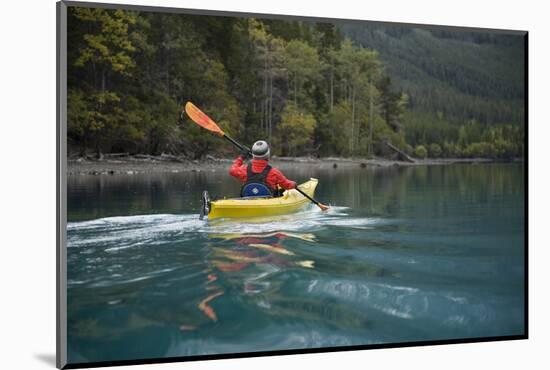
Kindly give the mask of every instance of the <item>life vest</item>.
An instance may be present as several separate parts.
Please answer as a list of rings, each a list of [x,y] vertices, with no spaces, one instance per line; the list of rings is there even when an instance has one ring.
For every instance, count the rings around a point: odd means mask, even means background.
[[[266,179],[268,174],[272,167],[270,165],[266,165],[262,172],[258,173],[252,173],[252,165],[250,162],[247,167],[247,179],[246,183],[242,186],[241,191],[241,197],[248,197],[263,196],[272,197],[274,194],[274,190],[266,183]]]

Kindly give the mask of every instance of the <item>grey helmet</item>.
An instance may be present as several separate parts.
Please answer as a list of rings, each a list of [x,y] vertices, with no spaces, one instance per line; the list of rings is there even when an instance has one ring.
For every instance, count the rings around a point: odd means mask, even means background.
[[[254,159],[265,159],[265,160],[269,159],[270,153],[270,151],[269,146],[267,142],[262,140],[259,140],[254,143],[252,147],[252,154]]]

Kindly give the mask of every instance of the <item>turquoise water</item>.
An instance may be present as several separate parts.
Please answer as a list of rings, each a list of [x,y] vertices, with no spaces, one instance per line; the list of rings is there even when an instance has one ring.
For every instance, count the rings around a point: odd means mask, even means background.
[[[140,175],[76,176],[68,177],[68,355],[70,363],[227,353],[517,335],[524,334],[524,167],[519,164],[486,164],[399,168],[307,170],[283,169],[290,178],[301,180],[316,176],[320,181],[316,197],[334,206],[325,214],[313,206],[300,213],[262,222],[200,221],[198,217],[201,190],[208,189],[212,195],[235,195],[239,186],[223,171]]]

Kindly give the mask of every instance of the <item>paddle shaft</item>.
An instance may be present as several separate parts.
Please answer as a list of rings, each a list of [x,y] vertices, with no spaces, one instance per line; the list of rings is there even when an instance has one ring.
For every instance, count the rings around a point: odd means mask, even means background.
[[[300,193],[305,197],[315,204],[321,208],[323,208],[324,205],[323,205],[311,197],[300,189],[298,188],[300,187],[296,186],[295,189],[296,190]]]
[[[328,207],[322,204],[316,200],[311,197],[296,186],[295,189],[296,190],[309,200],[315,204],[323,210],[327,209]],[[233,144],[237,147],[242,150],[246,150],[252,155],[251,151],[230,137],[224,134],[224,138]]]
[[[231,143],[237,147],[241,150],[246,150],[250,153],[251,153],[250,149],[242,145],[229,136],[225,134],[222,136]]]

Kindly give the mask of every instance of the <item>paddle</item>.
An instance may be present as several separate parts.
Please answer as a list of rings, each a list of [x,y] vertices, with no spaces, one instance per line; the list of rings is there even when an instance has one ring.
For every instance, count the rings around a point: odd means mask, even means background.
[[[241,150],[246,150],[250,153],[250,149],[242,145],[224,133],[218,125],[208,116],[200,110],[200,109],[190,102],[187,102],[185,106],[185,110],[189,117],[196,123],[200,126],[210,131],[215,133],[224,138],[236,146]]]
[[[311,197],[297,187],[294,189],[296,190],[308,199],[315,204],[323,211],[325,211],[329,209],[329,206],[322,204],[313,198]]]
[[[250,149],[242,145],[224,133],[222,129],[208,116],[193,104],[191,102],[187,102],[185,106],[185,110],[189,117],[196,123],[202,127],[224,138],[230,142],[241,150],[246,150],[251,154]],[[326,211],[329,207],[322,204],[307,194],[297,187],[295,189],[305,197],[318,206],[321,210]]]

